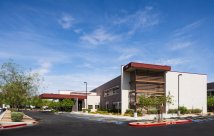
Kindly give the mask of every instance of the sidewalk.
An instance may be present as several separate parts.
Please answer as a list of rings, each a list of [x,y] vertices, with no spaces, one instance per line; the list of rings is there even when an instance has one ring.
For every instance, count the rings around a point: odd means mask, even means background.
[[[0,128],[11,128],[23,126],[32,125],[36,123],[36,121],[30,117],[24,114],[24,116],[22,122],[12,122],[11,117],[11,111],[7,110],[3,113],[2,114],[0,118]]]
[[[88,113],[78,112],[72,112],[69,114],[74,114],[81,115],[97,117],[112,118],[120,119],[131,120],[154,120],[156,118],[157,120],[158,116],[157,114],[151,114],[149,115],[147,114],[143,116],[138,116],[137,118],[128,116],[116,115],[111,115],[95,114]],[[177,114],[163,114],[163,118],[169,119],[170,118],[176,118],[178,117]],[[196,117],[199,115],[189,114],[185,114],[187,115],[183,115],[179,116],[179,118],[192,117]]]

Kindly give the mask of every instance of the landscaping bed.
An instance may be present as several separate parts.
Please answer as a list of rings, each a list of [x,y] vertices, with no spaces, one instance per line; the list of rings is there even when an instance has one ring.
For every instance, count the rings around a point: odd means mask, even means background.
[[[12,112],[8,110],[4,112],[2,118],[0,120],[0,127],[1,129],[8,128],[13,128],[25,126],[29,125],[33,125],[33,124],[37,123],[35,120],[21,112]]]
[[[191,120],[163,120],[165,121],[157,122],[153,121],[141,122],[133,122],[129,123],[129,126],[140,127],[150,127],[163,126],[177,124],[183,124],[190,123],[193,121]]]

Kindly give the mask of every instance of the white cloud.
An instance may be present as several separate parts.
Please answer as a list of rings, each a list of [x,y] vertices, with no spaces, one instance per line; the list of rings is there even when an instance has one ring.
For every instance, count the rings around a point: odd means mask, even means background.
[[[159,24],[159,19],[158,14],[153,12],[153,7],[147,7],[143,10],[140,10],[132,14],[129,14],[122,18],[117,19],[114,23],[114,24],[119,25],[125,25],[129,27],[128,35],[129,34],[134,34],[136,31],[141,30],[144,28],[152,26]]]
[[[119,35],[115,35],[108,32],[103,28],[99,28],[97,29],[91,33],[90,34],[86,34],[80,37],[81,40],[87,43],[89,43],[93,45],[105,44],[106,43],[114,41],[119,39],[120,37]]]
[[[68,28],[72,27],[72,24],[73,26],[75,19],[70,15],[66,14],[62,16],[58,21],[59,24],[65,29],[70,29]]]
[[[39,63],[40,67],[36,69],[33,70],[33,74],[35,72],[42,76],[43,76],[49,73],[52,66],[53,65],[49,62],[43,61],[45,62],[41,62]]]
[[[119,61],[128,60],[132,58],[137,55],[139,55],[139,50],[135,48],[122,48],[118,50],[121,54],[118,59]]]
[[[85,90],[85,86],[83,83],[84,81],[88,82],[88,90],[91,90],[99,86],[117,76],[108,73],[104,74],[106,73],[99,74],[101,73],[92,73],[90,72],[88,73],[68,74],[66,75],[49,75],[45,76],[45,86],[47,86],[45,92],[56,93],[57,93],[57,90],[68,90],[83,91]]]
[[[183,58],[161,58],[163,59],[151,60],[145,60],[143,61],[139,60],[135,62],[147,63],[150,64],[165,65],[173,66],[173,67],[183,64],[187,62],[187,60]]]
[[[186,48],[187,48],[192,45],[192,42],[188,41],[183,41],[181,42],[175,42],[170,44],[170,46],[171,50],[175,51],[176,50],[180,50]]]
[[[200,20],[198,21],[196,21],[185,26],[176,30],[175,29],[174,35],[176,36],[180,36],[187,33],[192,31],[193,30],[197,28],[201,25],[202,21]]]
[[[168,44],[167,44],[170,50],[175,51],[187,48],[193,45],[194,44],[194,40],[195,39],[191,38],[193,30],[194,30],[200,26],[202,21],[200,20],[201,21],[196,21],[185,26],[176,30],[173,32],[173,36],[171,40],[170,40]]]
[[[11,58],[13,55],[11,53],[5,52],[0,51],[0,58]]]
[[[78,34],[82,32],[82,30],[80,29],[75,29],[74,32]]]
[[[161,59],[156,61],[156,64],[168,65],[172,66],[176,66],[182,64],[186,62],[186,60],[182,58],[171,58],[169,59]]]

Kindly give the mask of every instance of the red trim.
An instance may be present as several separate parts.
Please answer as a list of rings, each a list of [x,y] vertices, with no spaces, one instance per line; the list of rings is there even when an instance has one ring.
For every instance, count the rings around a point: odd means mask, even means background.
[[[183,124],[190,123],[193,121],[191,120],[177,120],[179,121],[165,122],[161,122],[146,124],[142,122],[133,122],[129,123],[129,126],[140,127],[148,127],[163,126],[177,124]]]
[[[26,126],[28,124],[25,123],[21,123],[23,124],[16,124],[12,125],[2,126],[2,128],[12,128],[17,127]]]
[[[125,71],[131,68],[140,69],[150,69],[155,70],[166,71],[170,71],[171,70],[171,66],[161,65],[148,64],[142,63],[130,62],[130,63],[124,66],[123,70]]]
[[[81,100],[86,99],[86,96],[84,95],[73,95],[59,94],[53,94],[43,93],[45,94],[41,94],[39,97],[42,99],[70,99],[74,98],[83,99]]]

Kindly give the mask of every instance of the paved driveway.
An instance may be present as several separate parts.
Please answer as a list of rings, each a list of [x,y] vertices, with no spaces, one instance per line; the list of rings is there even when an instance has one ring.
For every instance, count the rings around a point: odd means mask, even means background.
[[[160,127],[148,128],[135,128],[127,126],[127,124],[117,124],[110,122],[100,121],[81,118],[77,116],[68,115],[56,115],[52,113],[48,112],[29,112],[29,111],[25,113],[39,120],[40,122],[38,125],[34,126],[15,129],[7,130],[0,131],[0,136],[92,136],[90,135],[99,136],[133,136],[137,135],[154,136],[192,136],[190,135],[197,136],[210,136],[214,134],[214,121],[196,123],[180,125],[176,125]]]

